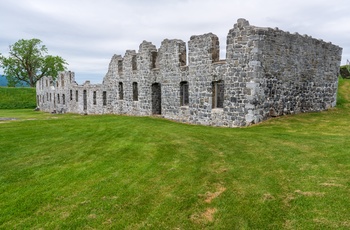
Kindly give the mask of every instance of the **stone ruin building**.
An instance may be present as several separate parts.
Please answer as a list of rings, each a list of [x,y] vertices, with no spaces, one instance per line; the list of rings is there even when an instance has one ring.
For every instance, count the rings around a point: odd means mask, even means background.
[[[75,81],[73,72],[61,72],[56,79],[44,77],[36,83],[38,108],[42,111],[87,114],[120,114],[140,116],[159,115],[167,119],[193,124],[232,127],[240,127],[260,122],[270,117],[306,112],[325,110],[336,105],[338,77],[342,48],[306,35],[293,34],[277,29],[252,26],[246,19],[238,19],[237,23],[228,31],[225,60],[219,60],[220,49],[218,37],[211,33],[190,37],[187,54],[185,41],[174,39],[165,39],[158,50],[151,42],[144,41],[140,44],[138,52],[134,50],[127,50],[124,56],[114,55],[111,60],[102,84],[92,84],[88,81],[79,86]]]

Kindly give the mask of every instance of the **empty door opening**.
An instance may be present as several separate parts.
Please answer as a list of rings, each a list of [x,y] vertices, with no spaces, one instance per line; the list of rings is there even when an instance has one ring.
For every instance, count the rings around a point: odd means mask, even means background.
[[[152,114],[156,115],[160,115],[161,113],[161,87],[160,83],[156,83],[152,84]]]

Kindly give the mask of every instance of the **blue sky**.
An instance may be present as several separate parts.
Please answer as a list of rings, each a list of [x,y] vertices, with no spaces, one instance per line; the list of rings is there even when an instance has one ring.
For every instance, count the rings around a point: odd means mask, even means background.
[[[225,58],[226,35],[238,18],[244,18],[250,21],[251,25],[266,27],[278,28],[292,33],[296,32],[314,37],[337,45],[343,48],[343,54],[342,65],[350,58],[350,2],[346,0],[286,0],[282,1],[272,0],[151,0],[144,1],[135,0],[0,0],[0,53],[8,55],[8,46],[20,39],[40,38],[49,50],[50,54],[63,57],[69,64],[68,69],[75,72],[77,82],[81,84],[87,79],[94,83],[101,83],[107,71],[109,62],[113,54],[124,55],[126,50],[138,50],[139,44],[144,40],[150,41],[159,48],[161,41],[167,38],[172,39],[181,39],[187,43],[191,36],[211,32],[220,37],[221,59]]]

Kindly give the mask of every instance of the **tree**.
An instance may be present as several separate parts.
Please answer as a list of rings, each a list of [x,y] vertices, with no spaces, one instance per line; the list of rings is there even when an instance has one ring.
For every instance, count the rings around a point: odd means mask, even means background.
[[[6,75],[9,85],[13,86],[22,81],[28,83],[31,87],[35,87],[37,81],[45,76],[57,77],[59,71],[63,71],[66,70],[66,61],[62,58],[58,56],[47,55],[48,51],[45,45],[42,45],[42,41],[34,38],[35,39],[26,40],[22,39],[18,41],[14,44],[10,46],[9,57],[7,58],[0,54],[0,65],[4,70],[4,74]]]

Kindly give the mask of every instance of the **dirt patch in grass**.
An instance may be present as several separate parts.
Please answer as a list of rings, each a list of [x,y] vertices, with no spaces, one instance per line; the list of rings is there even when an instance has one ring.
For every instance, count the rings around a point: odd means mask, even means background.
[[[207,208],[204,212],[199,214],[195,214],[191,216],[191,221],[192,221],[197,224],[203,224],[211,222],[215,221],[214,220],[214,215],[217,211],[217,209],[215,208]]]
[[[17,118],[5,117],[0,117],[0,121],[6,121],[13,120],[17,120]]]
[[[62,212],[61,215],[61,219],[67,219],[70,215],[70,213],[68,212]]]
[[[298,198],[298,194],[300,198],[300,196],[311,197],[322,197],[326,194],[322,192],[318,192],[308,191],[304,192],[300,190],[295,190],[294,193],[290,193],[285,196],[283,200],[284,205],[288,207],[292,206],[291,205],[290,203],[294,200]]]
[[[111,225],[113,222],[111,218],[110,218],[106,220],[101,224],[106,225]]]
[[[290,202],[291,204],[291,200],[292,202],[295,198],[294,194],[287,194],[285,198],[283,200],[283,204],[288,207],[292,206],[291,205]]]
[[[97,217],[97,215],[95,214],[91,214],[87,217],[90,219],[96,219]]]
[[[271,200],[275,200],[275,197],[269,193],[267,193],[263,195],[262,199],[264,202],[267,201]]]
[[[228,169],[224,167],[222,167],[218,169],[215,171],[218,175],[219,174],[224,173],[228,171]]]
[[[213,222],[214,218],[214,214],[218,211],[217,210],[216,208],[208,208],[202,215],[204,218],[210,222]]]
[[[14,121],[19,119],[16,118],[6,117],[0,117],[0,123],[6,123],[10,121]]]
[[[347,230],[350,226],[350,222],[348,221],[343,221],[337,222],[330,220],[329,220],[325,218],[315,218],[313,221],[317,224],[323,226],[327,226],[327,228],[337,229],[342,228],[340,229],[346,228]]]
[[[211,203],[213,199],[217,198],[219,196],[225,191],[226,191],[226,188],[221,186],[220,186],[215,190],[217,191],[213,193],[211,192],[206,192],[204,196],[205,198],[205,203]]]
[[[333,183],[322,183],[319,185],[323,186],[328,187],[344,187],[344,185]]]
[[[283,225],[283,229],[295,229],[293,226],[295,222],[295,220],[286,220]]]
[[[317,192],[313,192],[307,191],[309,192],[304,192],[300,190],[297,190],[294,192],[300,195],[311,197],[317,196],[315,197],[321,197],[325,195],[325,193]]]

